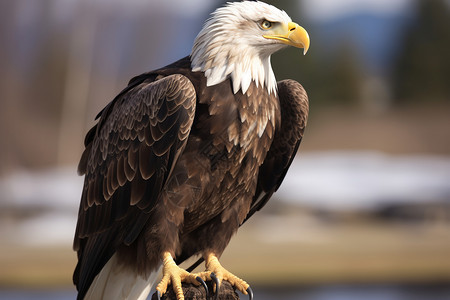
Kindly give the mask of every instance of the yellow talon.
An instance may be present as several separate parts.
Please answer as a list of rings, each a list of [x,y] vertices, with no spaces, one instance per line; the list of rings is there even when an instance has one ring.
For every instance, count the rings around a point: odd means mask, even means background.
[[[191,283],[195,285],[201,285],[196,279],[197,275],[192,274],[181,268],[177,266],[173,259],[172,255],[168,252],[163,252],[163,277],[159,284],[157,285],[156,290],[162,295],[167,292],[167,287],[171,284],[178,300],[185,300],[182,288],[182,282],[186,282]]]
[[[218,260],[217,256],[213,253],[208,253],[205,258],[206,264],[206,269],[209,274],[206,280],[211,280],[210,274],[213,272],[216,276],[220,285],[223,280],[230,282],[230,284],[234,286],[241,292],[247,296],[247,289],[249,288],[249,284],[243,280],[239,278],[227,270],[222,266]]]
[[[182,288],[182,282],[192,283],[197,286],[201,284],[196,278],[199,277],[205,281],[209,281],[212,280],[211,274],[214,273],[217,279],[219,287],[224,279],[234,286],[241,292],[246,295],[248,294],[247,290],[249,286],[245,281],[239,278],[221,266],[216,255],[213,253],[208,253],[205,255],[206,267],[206,271],[194,274],[187,271],[177,266],[172,256],[169,252],[163,252],[163,277],[155,289],[162,295],[166,293],[167,287],[171,284],[178,300],[183,300],[185,299]],[[214,292],[218,287],[216,285]]]

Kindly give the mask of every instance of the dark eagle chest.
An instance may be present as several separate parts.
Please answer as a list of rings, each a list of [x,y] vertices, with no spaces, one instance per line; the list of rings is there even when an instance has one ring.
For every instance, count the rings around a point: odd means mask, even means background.
[[[277,96],[268,93],[266,89],[252,84],[246,94],[239,93],[233,94],[231,90],[231,84],[228,80],[221,84],[198,91],[198,102],[196,118],[186,149],[180,161],[187,172],[187,184],[191,187],[198,187],[197,192],[188,206],[185,216],[185,226],[188,231],[213,216],[221,214],[224,221],[234,213],[238,212],[238,217],[241,223],[248,212],[256,187],[259,168],[263,162],[271,145],[279,115]]]
[[[257,87],[253,83],[245,95],[240,92],[233,94],[230,87],[231,83],[227,81],[217,86],[206,88],[199,98],[199,113],[194,124],[193,140],[198,136],[201,146],[199,154],[209,159],[211,171],[220,170],[222,166],[226,169],[237,163],[242,167],[249,160],[253,160],[253,165],[257,167],[261,165],[271,144],[276,124],[277,100],[275,96],[269,95],[266,89]]]
[[[197,100],[195,119],[185,148],[172,172],[171,177],[164,192],[165,203],[166,207],[184,207],[184,217],[176,218],[183,221],[183,232],[189,232],[216,216],[221,215],[223,220],[231,217],[233,212],[238,212],[238,218],[241,223],[248,212],[256,187],[259,168],[263,162],[270,147],[275,133],[275,129],[280,123],[279,101],[276,95],[268,93],[267,89],[252,82],[245,95],[240,91],[234,95],[232,88],[232,82],[228,80],[216,85],[207,87],[204,72],[191,72],[189,59],[185,58],[164,69],[159,70],[154,74],[165,76],[175,73],[183,74],[192,82],[196,90]]]

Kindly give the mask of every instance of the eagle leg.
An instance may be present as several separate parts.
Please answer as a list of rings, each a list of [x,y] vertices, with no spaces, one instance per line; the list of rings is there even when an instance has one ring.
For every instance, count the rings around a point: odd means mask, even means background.
[[[157,294],[159,296],[163,295],[167,290],[168,285],[172,284],[175,293],[178,300],[185,300],[182,288],[182,282],[187,282],[198,286],[201,284],[205,286],[198,278],[202,279],[199,275],[192,274],[181,268],[177,266],[172,256],[169,252],[163,252],[163,278],[159,283],[156,288]]]
[[[224,268],[219,262],[217,256],[213,253],[207,253],[205,256],[206,266],[206,270],[209,275],[210,280],[212,279],[215,283],[215,288],[214,292],[216,292],[216,299],[219,292],[221,281],[225,280],[235,287],[241,292],[246,295],[249,295],[250,300],[254,299],[253,298],[253,292],[250,287],[248,283],[241,279],[236,276]]]

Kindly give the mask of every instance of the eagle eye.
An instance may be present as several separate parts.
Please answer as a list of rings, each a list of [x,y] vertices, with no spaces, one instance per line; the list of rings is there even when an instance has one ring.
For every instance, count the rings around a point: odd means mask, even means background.
[[[263,20],[262,22],[261,20],[261,24],[260,22],[262,28],[268,30],[266,29],[270,29],[273,25],[272,22],[271,22],[267,20]]]

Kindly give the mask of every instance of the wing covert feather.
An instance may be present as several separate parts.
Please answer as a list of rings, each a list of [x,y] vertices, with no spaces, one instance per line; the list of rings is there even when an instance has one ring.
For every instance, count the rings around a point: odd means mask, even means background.
[[[275,191],[279,188],[295,156],[302,139],[307,122],[309,107],[308,98],[306,92],[300,83],[293,80],[284,80],[278,82],[278,94],[280,103],[281,117],[281,125],[276,130],[272,144],[264,162],[260,168],[258,178],[257,188],[250,211],[247,216],[246,220],[265,205]]]
[[[180,153],[184,149],[195,114],[196,99],[195,90],[191,82],[184,75],[171,75],[153,82],[141,82],[121,93],[102,113],[99,122],[95,127],[95,133],[89,132],[91,136],[79,165],[79,173],[86,175],[80,207],[76,238],[81,238],[104,230],[126,214],[129,207],[135,205],[145,212],[149,212],[157,200],[160,191],[163,187]],[[90,223],[90,214],[96,214],[96,222]],[[119,193],[121,189],[127,190],[129,194]],[[152,194],[150,198],[143,195]]]

